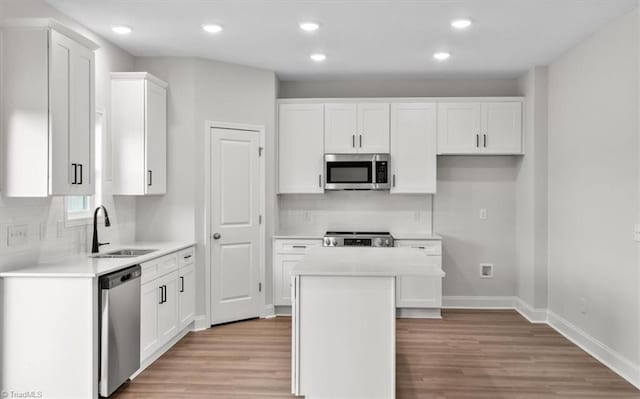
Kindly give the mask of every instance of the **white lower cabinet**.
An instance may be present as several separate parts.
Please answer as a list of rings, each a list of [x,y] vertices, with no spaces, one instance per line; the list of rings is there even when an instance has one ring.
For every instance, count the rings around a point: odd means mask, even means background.
[[[322,239],[277,239],[273,241],[273,268],[274,306],[292,306],[291,291],[291,277],[290,272],[305,255],[311,249],[322,245]]]
[[[442,305],[442,277],[400,277],[396,283],[396,306],[399,308],[440,308]],[[440,240],[395,240],[395,247],[408,247],[417,248],[426,251],[432,263],[439,264],[442,268],[442,252]]]
[[[180,333],[195,319],[195,261],[193,257],[194,249],[190,248],[177,253],[170,254],[147,262],[142,264],[141,312],[141,362],[143,363]]]

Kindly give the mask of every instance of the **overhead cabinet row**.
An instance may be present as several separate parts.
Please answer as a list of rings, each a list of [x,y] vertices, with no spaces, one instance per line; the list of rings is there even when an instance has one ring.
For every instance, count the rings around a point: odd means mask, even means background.
[[[55,21],[46,20],[34,27],[33,22],[3,28],[0,37],[2,51],[1,64],[2,109],[3,175],[3,193],[9,197],[38,197],[94,194],[95,146],[95,73],[94,50],[98,48],[96,44]],[[167,84],[147,73],[135,73],[113,73],[112,80],[110,130],[113,141],[113,166],[114,194],[123,195],[166,194],[166,92]]]
[[[522,102],[518,99],[506,101],[451,102],[346,103],[284,102],[278,106],[278,149],[279,171],[278,192],[282,194],[291,193],[324,193],[324,154],[390,154],[391,193],[436,193],[436,155],[459,154],[505,155],[522,153]]]

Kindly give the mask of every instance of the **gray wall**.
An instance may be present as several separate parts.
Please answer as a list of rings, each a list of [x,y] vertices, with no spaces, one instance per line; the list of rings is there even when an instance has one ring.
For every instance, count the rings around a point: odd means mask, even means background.
[[[209,60],[172,57],[136,57],[136,70],[151,72],[169,83],[168,100],[168,194],[160,197],[139,198],[137,202],[136,235],[137,240],[195,240],[198,244],[196,280],[197,284],[197,314],[205,314],[204,215],[204,138],[206,121],[218,121],[262,125],[266,128],[265,154],[267,165],[267,210],[266,219],[267,243],[266,274],[271,277],[271,237],[274,231],[275,215],[275,116],[276,80],[274,72]],[[267,277],[265,293],[269,304],[271,296],[271,278]]]
[[[633,238],[633,228],[638,219],[638,44],[638,12],[634,11],[611,24],[571,50],[549,66],[549,310],[618,353],[620,357],[639,366],[639,303],[638,245]]]
[[[516,191],[516,250],[518,270],[518,297],[533,309],[543,309],[547,308],[548,284],[547,262],[548,258],[548,217],[547,200],[548,194],[547,147],[548,105],[547,83],[548,67],[534,67],[519,80],[520,92],[525,97],[524,110],[524,145],[526,156],[519,158],[517,166]]]
[[[437,193],[433,198],[433,211],[423,210],[422,204],[429,204],[430,196],[416,196],[424,199],[413,207],[420,214],[425,213],[425,221],[416,223],[412,213],[404,209],[411,201],[394,201],[393,196],[371,198],[364,206],[368,209],[374,207],[385,208],[381,219],[394,233],[401,234],[400,227],[391,220],[391,214],[409,228],[430,230],[431,218],[434,232],[443,236],[445,278],[443,292],[444,296],[513,296],[517,290],[517,275],[515,249],[515,194],[518,157],[471,157],[439,156],[438,161],[438,180]],[[280,82],[280,98],[392,97],[518,96],[519,92],[518,79],[449,79],[445,80],[371,80]],[[316,216],[321,222],[305,219],[305,213],[314,216],[320,212],[335,213],[335,198],[326,195],[304,201],[284,195],[279,198],[279,212],[286,224],[281,227],[294,231],[327,226],[326,219],[334,216]],[[340,206],[346,209],[356,209],[368,197],[366,192],[357,197],[346,195],[340,197]],[[480,279],[479,263],[494,263],[494,279]],[[357,214],[345,213],[342,218],[344,224],[361,225]],[[479,219],[480,208],[488,208],[489,218],[485,221]]]
[[[330,98],[359,97],[421,97],[425,96],[436,97],[493,96],[508,96],[517,95],[518,89],[517,79],[424,79],[420,80],[410,79],[387,79],[383,80],[346,80],[324,81],[280,81],[279,98]]]

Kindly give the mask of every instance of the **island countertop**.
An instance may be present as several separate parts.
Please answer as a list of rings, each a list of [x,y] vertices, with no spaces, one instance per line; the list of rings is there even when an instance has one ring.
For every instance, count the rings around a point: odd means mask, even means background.
[[[96,258],[88,253],[65,257],[52,262],[44,262],[21,268],[0,273],[0,278],[19,277],[60,277],[93,278],[134,265],[142,263],[175,252],[194,246],[196,242],[135,242],[135,243],[119,245],[109,249],[102,248],[103,253],[125,248],[130,249],[153,249],[153,252],[139,256],[127,258]]]
[[[291,275],[342,276],[423,276],[444,277],[445,275],[439,263],[428,256],[421,249],[401,247],[384,248],[332,247],[319,247],[310,250],[298,263],[292,270]]]

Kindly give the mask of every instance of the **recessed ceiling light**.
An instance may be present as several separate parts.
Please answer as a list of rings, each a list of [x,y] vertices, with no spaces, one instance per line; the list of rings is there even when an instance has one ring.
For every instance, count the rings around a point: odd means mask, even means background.
[[[451,54],[447,52],[438,52],[433,55],[433,56],[436,60],[443,61],[444,61],[450,58]]]
[[[205,24],[201,26],[203,30],[209,33],[218,33],[222,31],[223,29],[223,27],[219,25],[215,24]]]
[[[314,22],[301,22],[299,25],[300,29],[307,32],[311,32],[315,31],[319,29],[319,24]]]
[[[122,25],[115,25],[111,28],[113,32],[124,35],[132,32],[132,30],[130,27]]]
[[[456,19],[458,20],[454,20],[451,22],[451,26],[456,29],[461,29],[459,30],[465,29],[471,26],[473,22],[469,19]]]
[[[310,55],[310,59],[316,62],[321,62],[326,60],[326,55],[321,53],[318,53]]]

